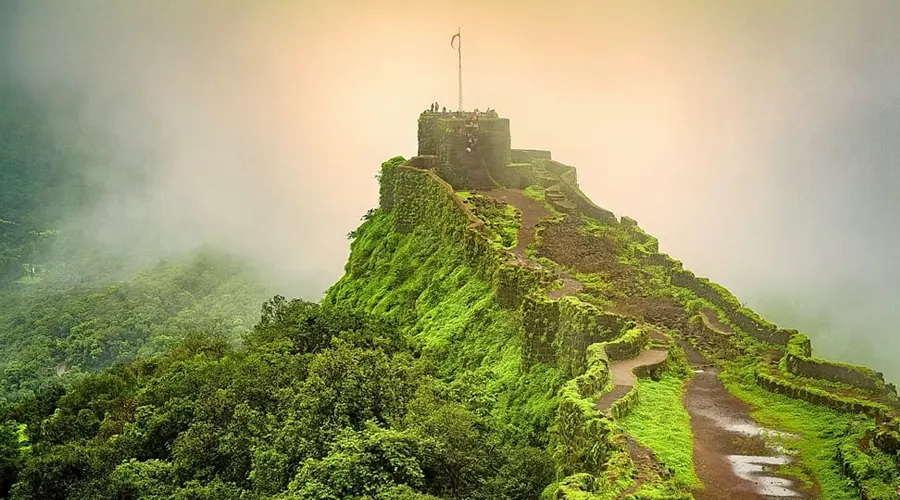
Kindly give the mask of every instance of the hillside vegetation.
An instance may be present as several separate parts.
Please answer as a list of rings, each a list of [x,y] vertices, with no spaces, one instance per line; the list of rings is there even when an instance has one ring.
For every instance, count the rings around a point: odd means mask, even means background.
[[[786,432],[752,439],[720,438],[743,453],[787,450],[792,459],[770,471],[805,498],[891,499],[900,485],[896,390],[870,369],[814,358],[805,335],[767,323],[720,286],[695,276],[658,250],[656,240],[627,218],[617,218],[586,200],[574,184],[574,170],[537,157],[515,163],[520,186],[485,192],[456,191],[432,171],[416,169],[399,156],[382,164],[380,202],[351,234],[351,254],[342,277],[319,304],[277,296],[266,301],[239,263],[210,251],[181,262],[163,263],[131,279],[73,286],[72,280],[8,283],[0,323],[2,394],[0,409],[0,497],[62,499],[579,499],[724,498],[721,484],[709,479],[719,456],[700,453],[717,428],[701,428],[706,390],[750,422]],[[6,248],[21,248],[23,240],[8,240]]]

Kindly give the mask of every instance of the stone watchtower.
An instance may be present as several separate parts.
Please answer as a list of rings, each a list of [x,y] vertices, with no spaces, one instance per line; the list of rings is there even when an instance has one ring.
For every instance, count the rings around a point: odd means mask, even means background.
[[[421,114],[418,121],[418,156],[410,161],[412,165],[422,168],[434,169],[449,183],[456,189],[491,189],[504,179],[506,166],[510,163],[511,153],[510,124],[508,119],[499,117],[494,111],[484,112],[436,112],[426,111]]]

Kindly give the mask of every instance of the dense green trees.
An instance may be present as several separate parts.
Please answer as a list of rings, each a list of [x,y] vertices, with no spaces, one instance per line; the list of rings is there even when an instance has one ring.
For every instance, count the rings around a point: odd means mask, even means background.
[[[263,296],[258,287],[254,286],[243,266],[231,259],[204,252],[185,262],[161,264],[128,281],[77,287],[28,297],[9,293],[0,296],[0,401],[29,394],[53,380],[68,381],[109,366],[118,361],[127,361],[161,352],[179,342],[189,333],[200,332],[214,334],[234,339],[252,327],[257,304]]]
[[[96,193],[96,186],[91,185],[86,174],[89,169],[91,153],[76,140],[61,141],[57,129],[61,116],[51,121],[45,106],[32,98],[27,90],[8,81],[1,81],[0,86],[0,179],[0,290],[12,281],[31,274],[33,265],[38,266],[46,261],[50,247],[59,237],[57,226],[63,217],[84,206]]]
[[[121,498],[125,499],[216,498],[339,499],[348,498],[422,499],[431,498],[535,498],[551,480],[549,456],[537,447],[508,444],[491,427],[485,402],[471,396],[478,391],[464,383],[444,381],[405,344],[397,328],[379,319],[337,308],[277,297],[265,303],[260,321],[246,337],[244,349],[233,348],[223,336],[197,334],[188,336],[167,354],[115,366],[103,372],[87,376],[67,389],[52,385],[1,410],[0,419],[6,423],[0,436],[0,467],[15,472],[16,484],[0,483],[12,498]]]

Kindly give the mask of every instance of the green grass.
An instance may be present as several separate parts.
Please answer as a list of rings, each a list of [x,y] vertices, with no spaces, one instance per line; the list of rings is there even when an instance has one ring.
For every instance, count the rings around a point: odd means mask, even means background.
[[[682,403],[685,381],[668,372],[659,382],[642,379],[638,381],[637,389],[640,403],[620,422],[629,434],[640,443],[653,451],[663,464],[675,471],[674,483],[687,489],[701,488],[701,483],[695,472],[693,460],[693,437],[690,425],[690,417]]]
[[[515,248],[518,242],[518,232],[521,226],[521,214],[517,208],[510,204],[504,204],[499,207],[492,204],[492,199],[486,196],[464,191],[459,191],[455,194],[465,203],[475,216],[484,222],[489,232],[491,241],[496,248],[507,250]]]
[[[14,281],[14,283],[21,285],[35,285],[40,283],[43,281],[43,277],[39,276],[24,276]]]
[[[381,213],[362,225],[353,244],[347,274],[330,289],[325,300],[344,303],[397,321],[411,342],[421,350],[422,356],[433,361],[443,376],[478,380],[487,397],[495,401],[492,411],[495,424],[508,430],[512,436],[541,442],[547,440],[546,430],[555,414],[557,402],[556,393],[563,381],[557,368],[546,365],[537,365],[527,368],[522,364],[522,340],[519,334],[516,312],[499,310],[492,284],[484,279],[466,259],[462,248],[448,243],[431,228],[421,228],[407,235],[393,231],[393,216]]]
[[[546,196],[545,189],[539,185],[534,184],[527,187],[523,190],[524,194],[537,201],[544,202],[546,201]]]
[[[720,377],[729,391],[755,408],[751,416],[761,424],[796,434],[796,438],[784,438],[778,443],[790,450],[799,453],[803,463],[810,470],[821,488],[822,498],[837,500],[860,498],[859,494],[848,480],[841,474],[839,466],[835,459],[837,449],[842,440],[843,433],[853,418],[851,415],[839,413],[829,409],[767,391],[748,380],[726,371]],[[787,473],[802,480],[808,480],[803,472],[794,467],[786,470]]]

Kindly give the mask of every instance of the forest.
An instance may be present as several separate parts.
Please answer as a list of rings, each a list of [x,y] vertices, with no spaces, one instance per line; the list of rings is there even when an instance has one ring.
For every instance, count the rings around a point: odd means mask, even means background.
[[[130,274],[124,267],[128,256],[87,249],[85,235],[67,231],[67,223],[103,191],[88,169],[93,152],[55,140],[44,109],[20,88],[6,87],[4,93],[16,98],[0,100],[0,498],[84,499],[253,498],[535,498],[554,478],[544,436],[529,436],[527,430],[497,424],[495,394],[488,394],[478,376],[456,377],[411,343],[398,319],[336,304],[319,304],[276,296],[267,300],[265,289],[243,262],[208,248]]]
[[[695,276],[658,249],[658,242],[628,218],[605,220],[563,211],[568,206],[558,184],[566,179],[540,159],[516,165],[536,178],[528,186],[487,195],[452,188],[435,173],[410,167],[402,156],[387,160],[379,171],[380,201],[348,236],[351,252],[342,276],[317,303],[272,292],[246,261],[207,246],[138,266],[130,253],[99,247],[75,223],[109,187],[92,170],[99,153],[76,143],[57,140],[43,108],[22,89],[4,88],[14,99],[0,101],[0,499],[386,499],[692,499],[707,486],[717,493],[733,487],[712,482],[696,451],[718,439],[740,454],[784,453],[792,458],[764,472],[810,498],[890,500],[900,485],[897,389],[872,370],[813,357],[806,335],[769,324],[719,285]],[[771,434],[736,437],[698,426],[697,401],[706,406],[715,392],[750,424],[778,430]],[[856,377],[835,381],[820,373]]]

